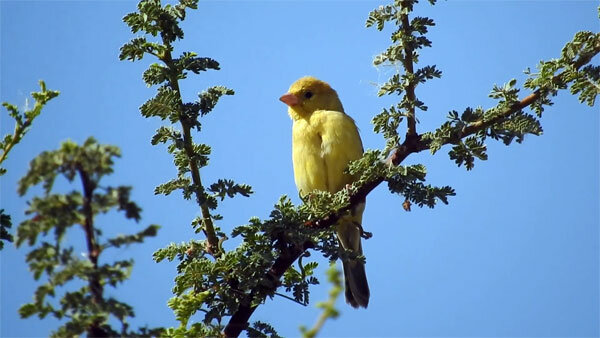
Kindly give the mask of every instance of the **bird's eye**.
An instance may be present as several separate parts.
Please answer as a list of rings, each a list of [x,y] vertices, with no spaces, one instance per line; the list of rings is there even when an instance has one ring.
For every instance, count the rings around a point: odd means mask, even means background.
[[[310,99],[313,95],[313,93],[309,91],[305,93],[304,96],[306,99]]]

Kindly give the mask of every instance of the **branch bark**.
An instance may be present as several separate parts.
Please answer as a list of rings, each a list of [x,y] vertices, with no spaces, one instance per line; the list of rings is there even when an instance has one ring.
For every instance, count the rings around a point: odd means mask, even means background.
[[[93,266],[93,269],[89,276],[88,282],[93,302],[98,305],[103,303],[103,287],[99,280],[98,271],[98,258],[101,250],[97,244],[94,231],[92,203],[93,193],[96,187],[95,182],[90,178],[88,174],[83,168],[81,164],[77,164],[77,171],[81,179],[84,194],[83,207],[83,211],[85,219],[83,226],[86,238],[86,242],[88,251],[88,257]],[[101,321],[96,321],[90,325],[87,330],[90,337],[108,337],[108,333],[101,327]]]

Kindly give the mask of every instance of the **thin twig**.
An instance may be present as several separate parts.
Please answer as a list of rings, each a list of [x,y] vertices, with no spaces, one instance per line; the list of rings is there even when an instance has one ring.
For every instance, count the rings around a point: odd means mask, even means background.
[[[289,300],[303,306],[307,306],[307,304],[305,303],[300,302],[293,298],[281,293],[275,292],[274,294],[281,297]]]
[[[414,78],[408,84],[405,89],[408,102],[412,103],[409,108],[407,116],[407,128],[406,137],[407,139],[417,135],[416,126],[416,113],[414,103],[416,100]],[[411,43],[407,43],[403,40],[404,51],[402,61],[408,77],[412,78],[414,74],[413,61],[413,48]],[[411,26],[409,20],[407,12],[406,14],[401,14],[402,29],[405,37],[409,36],[412,37],[412,33],[410,29]]]
[[[10,141],[3,150],[3,152],[0,158],[0,164],[6,159],[8,154],[15,145],[20,142],[20,141],[26,132],[26,128],[31,124],[33,118],[29,118],[22,124],[16,121],[15,129]]]

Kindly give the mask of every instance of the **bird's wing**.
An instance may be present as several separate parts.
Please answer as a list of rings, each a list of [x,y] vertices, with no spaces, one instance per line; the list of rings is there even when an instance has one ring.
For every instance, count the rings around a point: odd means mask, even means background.
[[[351,183],[353,179],[350,175],[344,173],[350,161],[357,160],[362,156],[363,148],[358,130],[352,118],[344,113],[335,111],[320,111],[315,117],[319,119],[319,133],[321,137],[321,153],[324,160],[327,173],[327,179],[328,191],[333,193],[338,191],[345,187],[345,185]]]
[[[344,113],[335,111],[319,111],[311,117],[311,124],[314,117],[319,121],[315,125],[320,126],[319,133],[321,140],[321,154],[324,161],[327,174],[328,191],[333,193],[340,190],[353,181],[353,176],[344,173],[350,161],[357,160],[362,156],[363,148],[357,127],[352,119]],[[370,293],[363,262],[353,259],[344,259],[343,263],[346,288],[346,300],[354,307],[367,307]],[[365,206],[364,202],[355,206],[351,212],[341,217],[336,224],[337,236],[341,245],[344,249],[353,251],[357,254],[362,254],[361,235],[362,214]]]
[[[350,161],[358,159],[362,156],[363,150],[362,143],[356,126],[353,120],[347,115],[341,112],[331,111],[319,111],[319,114],[314,114],[319,120],[321,143],[321,152],[327,174],[328,191],[334,193],[340,190],[353,181],[353,177],[351,175],[344,173]],[[361,203],[352,213],[343,217],[338,224],[338,236],[344,248],[360,252],[360,229],[356,226],[361,224],[362,220],[362,213],[365,205]]]

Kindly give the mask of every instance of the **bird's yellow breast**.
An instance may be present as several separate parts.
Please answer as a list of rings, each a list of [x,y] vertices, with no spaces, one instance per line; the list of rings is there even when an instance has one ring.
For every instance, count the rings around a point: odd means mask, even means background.
[[[311,113],[309,118],[294,120],[292,136],[294,175],[296,184],[302,196],[314,190],[320,190],[332,192],[336,192],[352,181],[352,176],[343,173],[349,162],[361,157],[363,149],[356,125],[350,117],[342,112],[322,110]]]

